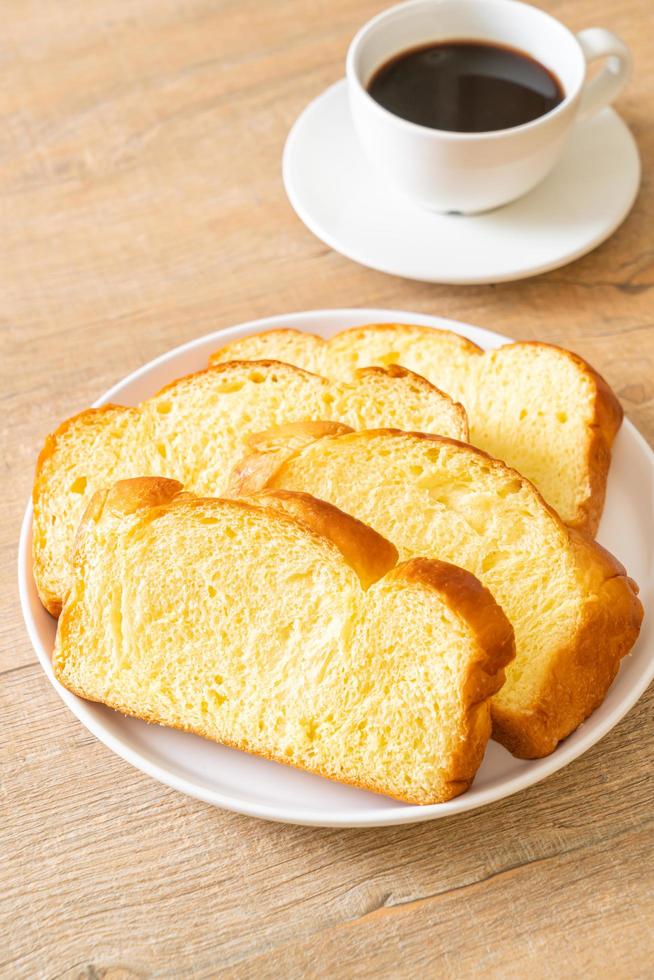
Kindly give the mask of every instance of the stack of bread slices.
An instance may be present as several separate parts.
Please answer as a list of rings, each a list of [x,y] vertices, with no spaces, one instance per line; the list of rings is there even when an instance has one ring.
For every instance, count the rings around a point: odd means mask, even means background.
[[[59,619],[54,656],[55,676],[72,692],[137,717],[196,733],[226,744],[414,804],[443,802],[470,787],[491,735],[520,759],[546,756],[600,704],[639,631],[642,613],[636,586],[619,562],[592,540],[602,512],[611,448],[623,414],[605,381],[577,356],[546,344],[517,343],[486,353],[455,333],[408,325],[381,324],[346,330],[329,340],[288,329],[252,335],[216,351],[205,371],[177,380],[135,409],[112,405],[83,412],[49,435],[38,461],[34,487],[34,575],[42,603]]]

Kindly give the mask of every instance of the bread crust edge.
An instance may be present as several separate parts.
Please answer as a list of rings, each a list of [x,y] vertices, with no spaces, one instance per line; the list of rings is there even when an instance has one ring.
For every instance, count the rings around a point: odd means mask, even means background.
[[[493,737],[518,758],[533,759],[551,754],[561,740],[573,732],[603,701],[624,657],[633,646],[638,636],[644,610],[638,596],[638,587],[618,560],[587,535],[566,525],[533,484],[515,470],[476,447],[443,436],[421,433],[406,433],[391,429],[380,429],[322,437],[332,440],[369,440],[381,434],[397,435],[431,443],[440,443],[463,449],[510,473],[531,488],[544,508],[567,537],[582,575],[598,570],[602,577],[600,584],[605,599],[594,603],[592,596],[586,604],[586,614],[573,642],[557,651],[551,673],[552,684],[540,702],[532,705],[524,712],[513,711],[494,700],[492,705]],[[303,452],[304,447],[288,454],[267,480],[273,487],[283,482],[283,468],[289,460]],[[602,657],[597,656],[598,636],[602,641]],[[606,608],[612,609],[611,619],[606,616]],[[568,677],[568,683],[560,681],[561,674]]]
[[[588,427],[588,439],[586,468],[589,486],[587,495],[578,503],[576,513],[566,525],[586,532],[594,537],[597,532],[604,506],[612,445],[623,419],[623,410],[617,397],[606,380],[581,356],[565,348],[544,342],[527,340],[512,342],[499,349],[512,349],[518,347],[535,347],[553,350],[568,357],[591,381],[594,389],[593,417]],[[388,323],[373,323],[355,327],[345,328],[328,339],[292,328],[283,328],[252,335],[277,334],[311,337],[310,344],[328,350],[333,340],[347,335],[349,339],[370,330],[376,333],[404,331],[416,335],[427,337],[437,333],[459,340],[461,349],[472,356],[492,354],[453,331],[414,324]],[[225,361],[224,351],[228,351],[231,345],[238,348],[242,341],[234,341],[210,355],[209,363],[216,365]]]
[[[55,593],[46,585],[45,564],[38,543],[39,511],[40,500],[45,482],[44,470],[48,461],[55,453],[58,441],[65,433],[82,419],[94,417],[98,418],[112,414],[120,415],[137,409],[109,403],[102,406],[85,409],[66,419],[52,432],[47,435],[37,458],[31,496],[33,509],[32,532],[32,573],[39,598],[46,611],[56,618],[60,615],[65,597]]]
[[[370,528],[331,505],[305,494],[271,492],[267,497],[296,498],[310,519],[274,508],[275,518],[291,521],[324,541],[326,535],[310,520],[322,511],[331,522],[335,513],[340,516],[344,529],[351,527],[354,536],[368,547],[371,535],[389,545],[386,561],[393,554],[393,567],[384,574],[388,582],[403,580],[435,592],[470,628],[476,640],[476,654],[471,659],[460,689],[465,703],[461,749],[453,755],[448,774],[440,778],[438,791],[426,798],[421,794],[398,794],[379,782],[334,774],[318,766],[309,766],[241,741],[215,737],[200,726],[173,724],[165,726],[189,732],[236,749],[337,781],[415,805],[427,805],[446,801],[467,791],[482,760],[491,730],[490,698],[504,681],[504,669],[515,654],[513,630],[505,615],[488,590],[470,573],[456,566],[434,559],[413,559],[395,566],[397,553],[394,547]],[[181,483],[164,478],[142,477],[118,482],[109,491],[97,491],[88,507],[79,530],[77,548],[82,548],[86,528],[102,519],[105,510],[128,515],[140,509],[152,511],[154,516],[179,505],[204,506],[215,501],[242,509],[268,509],[256,501],[196,497],[181,491]],[[120,712],[153,724],[162,724],[159,719],[118,702],[91,698],[65,677],[65,659],[55,656],[53,667],[58,680],[71,692],[87,700],[94,700]],[[63,637],[69,626],[65,606],[59,626]]]
[[[39,598],[48,612],[55,617],[59,617],[65,596],[65,582],[61,580],[57,593],[47,585],[46,565],[37,540],[45,531],[41,528],[39,519],[40,501],[45,494],[46,481],[44,473],[47,462],[55,453],[58,440],[71,428],[82,420],[101,417],[110,414],[141,413],[144,405],[182,386],[206,376],[227,373],[234,370],[259,370],[263,367],[288,374],[303,375],[328,387],[338,382],[285,362],[272,359],[262,359],[258,361],[237,360],[222,362],[173,380],[136,406],[121,406],[112,403],[95,408],[88,408],[65,420],[51,433],[47,435],[37,460],[32,490],[33,518],[32,570]],[[395,379],[406,377],[423,389],[437,392],[450,406],[464,434],[468,433],[467,416],[462,406],[423,377],[400,367],[392,366],[388,368],[370,367],[356,373],[363,378],[382,374]]]
[[[627,574],[620,562],[603,548],[580,532],[568,528],[571,543],[582,571],[586,568],[591,576],[598,568],[602,577],[597,593],[589,595],[577,635],[577,642],[563,646],[556,652],[550,673],[551,681],[545,694],[536,702],[517,712],[495,700],[492,706],[493,738],[501,743],[516,757],[526,759],[542,758],[552,753],[560,742],[574,732],[603,702],[625,656],[630,652],[638,637],[644,613],[643,607],[638,597],[638,586]],[[598,640],[601,641],[602,657],[598,656]]]
[[[574,518],[565,524],[569,527],[584,532],[592,537],[596,535],[604,508],[612,445],[624,419],[624,411],[616,395],[606,380],[580,355],[559,346],[538,341],[521,341],[506,346],[512,347],[519,346],[553,349],[569,358],[592,382],[594,390],[593,418],[589,426],[589,437],[587,451],[587,470],[589,482],[589,493],[579,504]]]

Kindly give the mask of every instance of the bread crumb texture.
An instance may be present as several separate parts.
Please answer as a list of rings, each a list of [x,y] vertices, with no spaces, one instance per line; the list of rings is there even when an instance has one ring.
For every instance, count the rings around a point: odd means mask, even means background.
[[[490,731],[490,696],[499,688],[514,651],[512,628],[496,602],[471,574],[443,562],[418,559],[395,566],[396,549],[345,514],[321,513],[322,502],[300,496],[288,506],[293,495],[266,495],[259,501],[205,500],[183,492],[176,481],[146,478],[126,481],[95,496],[82,523],[74,556],[72,587],[60,617],[53,663],[57,679],[73,692],[134,716],[195,733],[225,744],[412,803],[426,804],[447,800],[468,788],[480,763]],[[336,521],[341,547],[319,529]]]
[[[121,479],[149,475],[178,479],[192,492],[217,495],[225,489],[226,479],[249,434],[283,423],[321,419],[342,423],[355,429],[389,425],[467,438],[467,424],[464,410],[420,377],[407,371],[370,369],[359,373],[351,382],[332,382],[285,363],[243,363],[225,364],[178,380],[137,408],[110,406],[88,410],[64,423],[46,442],[38,460],[33,493],[34,519],[33,553],[35,578],[40,597],[50,612],[57,615],[68,587],[70,561],[76,528],[93,494]]]
[[[275,357],[327,376],[346,379],[364,365],[402,365],[425,377],[465,407],[469,420],[471,442],[514,468],[533,482],[566,523],[594,535],[602,513],[612,443],[623,418],[620,404],[605,381],[581,357],[554,346],[530,342],[512,344],[486,353],[468,340],[452,332],[405,324],[375,324],[343,331],[326,342],[318,337],[291,329],[256,334],[234,342],[212,355],[211,364],[237,357]]]
[[[621,658],[633,647],[643,615],[636,587],[617,560],[585,536],[565,526],[532,485],[511,468],[472,447],[441,438],[390,431],[370,431],[320,438],[298,450],[290,449],[285,462],[279,441],[275,445],[276,470],[266,473],[264,486],[310,493],[359,518],[395,543],[402,560],[421,554],[457,564],[474,574],[494,595],[515,629],[517,656],[507,672],[506,683],[493,700],[494,736],[516,755],[527,758],[547,755],[593,711],[604,697],[618,669]],[[254,479],[240,489],[254,491],[263,485]],[[236,471],[249,470],[244,460]]]

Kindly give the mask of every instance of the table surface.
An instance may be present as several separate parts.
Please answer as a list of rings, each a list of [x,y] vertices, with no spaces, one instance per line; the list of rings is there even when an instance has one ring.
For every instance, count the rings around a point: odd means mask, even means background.
[[[617,31],[635,52],[636,76],[617,106],[638,139],[646,178],[634,210],[612,239],[589,256],[550,274],[514,284],[457,288],[413,283],[360,268],[318,242],[295,217],[284,195],[279,164],[286,132],[303,106],[342,74],[347,43],[358,25],[379,9],[379,1],[237,0],[5,1],[0,48],[0,215],[3,518],[0,532],[2,771],[0,902],[6,917],[0,959],[2,977],[285,976],[415,975],[525,977],[646,976],[654,956],[652,689],[607,738],[565,770],[526,792],[478,812],[412,827],[343,832],[270,824],[220,811],[177,794],[137,772],[89,735],[58,698],[36,661],[23,625],[15,586],[18,531],[37,453],[46,433],[136,367],[175,345],[232,323],[287,311],[334,306],[399,307],[461,319],[520,338],[536,338],[568,346],[592,361],[616,389],[628,415],[652,443],[654,439],[654,149],[651,9],[647,0],[548,0],[547,8],[577,30],[597,23]]]

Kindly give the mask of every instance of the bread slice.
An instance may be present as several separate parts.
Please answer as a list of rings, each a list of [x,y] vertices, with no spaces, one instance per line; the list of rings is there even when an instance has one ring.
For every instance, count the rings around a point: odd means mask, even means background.
[[[210,358],[213,364],[236,357],[249,358],[274,357],[330,377],[346,379],[361,366],[399,363],[425,377],[465,406],[469,418],[471,442],[511,466],[532,481],[567,524],[595,535],[602,512],[612,443],[622,421],[622,407],[605,381],[583,359],[568,351],[542,343],[517,343],[486,353],[470,341],[452,332],[401,324],[374,324],[341,332],[327,342],[318,337],[293,330],[280,330],[257,334],[229,344]]]
[[[444,801],[467,790],[480,763],[490,731],[489,697],[499,688],[514,650],[512,629],[496,602],[471,574],[440,561],[417,559],[396,566],[397,550],[369,528],[327,504],[304,495],[274,494],[242,501],[199,498],[182,492],[176,480],[144,478],[122,482],[94,496],[78,535],[72,587],[59,621],[53,664],[57,679],[74,693],[148,721],[186,730],[234,747],[412,803],[426,804]]]
[[[284,454],[281,438],[270,432],[262,436],[263,451],[252,455],[236,467],[231,489],[235,494],[265,487],[309,492],[362,520],[395,543],[403,560],[419,554],[457,563],[476,575],[497,599],[514,627],[517,655],[507,672],[506,683],[492,701],[494,737],[520,758],[546,756],[602,702],[622,659],[636,641],[643,613],[635,585],[620,564],[590,538],[566,527],[530,483],[505,464],[468,445],[438,437],[381,430],[323,437],[298,449],[299,436],[296,432],[289,453]]]
[[[225,364],[175,381],[136,409],[112,405],[86,411],[62,424],[47,440],[38,460],[33,493],[34,519],[34,574],[39,594],[46,608],[57,616],[68,585],[68,569],[75,530],[94,492],[124,478],[153,474],[181,480],[190,490],[215,495],[223,490],[231,467],[241,453],[246,435],[278,423],[325,418],[343,422],[355,428],[392,425],[467,438],[467,425],[464,410],[422,378],[400,368],[363,370],[348,383],[332,382],[289,365],[272,362],[256,363]]]

